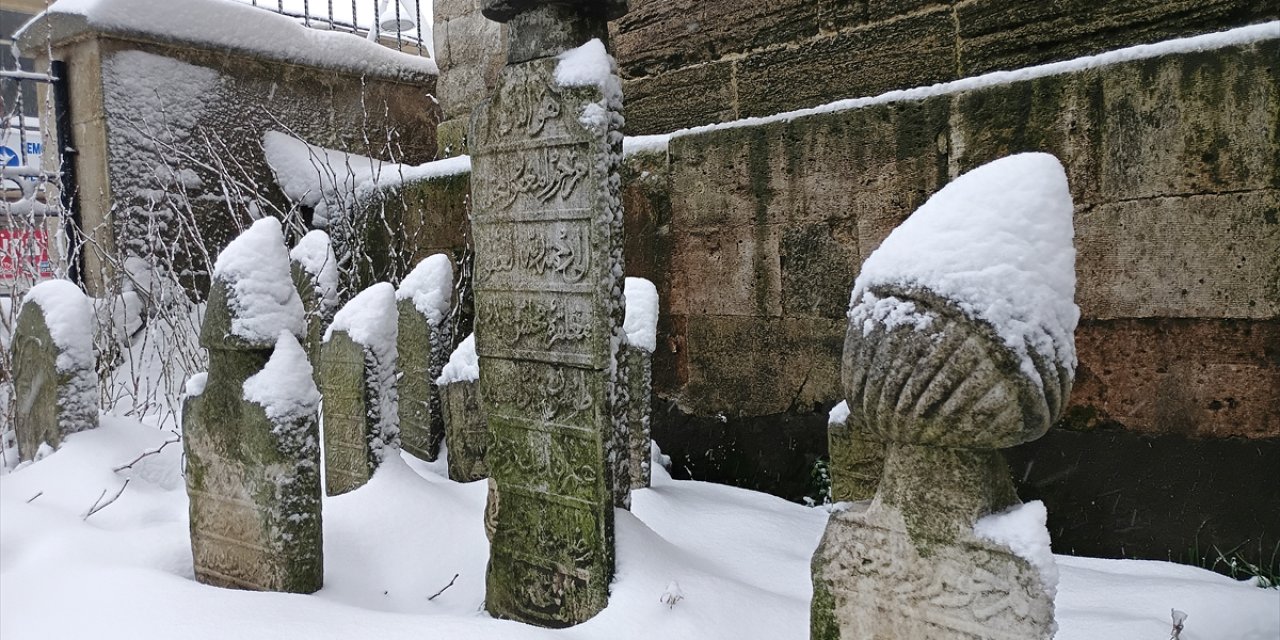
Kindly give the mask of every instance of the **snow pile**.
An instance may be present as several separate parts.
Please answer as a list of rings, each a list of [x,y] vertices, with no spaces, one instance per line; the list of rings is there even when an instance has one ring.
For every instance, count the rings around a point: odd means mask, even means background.
[[[193,579],[187,500],[180,473],[181,446],[164,444],[172,435],[127,419],[105,417],[101,428],[69,436],[58,451],[0,480],[0,637],[119,640],[151,638],[274,640],[279,638],[417,640],[425,637],[458,640],[637,640],[660,637],[711,640],[800,639],[808,636],[811,589],[809,561],[826,525],[827,513],[754,492],[701,482],[676,481],[655,464],[652,488],[634,490],[632,512],[617,511],[617,572],[607,608],[586,624],[554,631],[495,619],[481,613],[488,548],[483,528],[486,484],[448,481],[441,465],[392,456],[361,489],[323,500],[325,587],[313,595],[238,591],[201,585]],[[1060,629],[1056,640],[1127,640],[1169,637],[1171,607],[1190,613],[1181,640],[1259,640],[1280,637],[1280,591],[1260,589],[1201,569],[1161,562],[1058,557],[1061,580],[1055,605]],[[117,501],[86,520],[81,517],[102,493],[114,496],[128,476],[132,480]],[[111,469],[159,449],[119,474]]]
[[[47,327],[58,352],[55,365],[60,374],[87,370],[94,373],[93,382],[95,388],[97,383],[92,324],[94,313],[87,297],[75,284],[65,280],[50,280],[37,284],[29,290],[24,298],[23,304],[34,304],[41,309]]]
[[[281,331],[272,354],[264,368],[243,383],[243,396],[245,400],[262,406],[269,419],[278,424],[293,422],[315,414],[321,398],[312,377],[313,370],[305,352],[296,338],[286,331]]]
[[[328,234],[320,230],[312,230],[303,236],[289,254],[291,260],[299,264],[304,271],[310,276],[316,288],[322,307],[321,316],[326,317],[338,304],[339,277],[336,258]]]
[[[1057,596],[1059,573],[1050,545],[1050,537],[1046,526],[1047,511],[1042,501],[1032,501],[1012,508],[1002,513],[989,515],[979,519],[974,526],[974,533],[977,537],[1007,547],[1017,556],[1025,560],[1038,571],[1045,592],[1051,599]]]
[[[626,301],[623,329],[626,334],[628,344],[652,353],[656,350],[656,339],[659,305],[658,295],[655,285],[647,279],[627,276],[624,287],[624,297]]]
[[[194,397],[202,395],[207,385],[208,375],[207,371],[202,371],[194,374],[189,377],[184,384],[183,393],[184,397]]]
[[[342,212],[378,195],[383,190],[397,187],[403,184],[470,172],[470,156],[461,156],[415,165],[399,164],[310,144],[287,134],[275,131],[264,133],[263,144],[264,154],[280,188],[290,200],[314,209],[316,225],[326,225]]]
[[[1073,245],[1073,207],[1064,169],[1054,156],[1042,153],[1024,153],[1003,158],[974,169],[947,184],[898,227],[864,263],[851,294],[850,319],[856,321],[880,315],[886,322],[920,324],[930,321],[899,301],[879,299],[870,289],[879,285],[921,287],[955,302],[968,317],[991,325],[1006,345],[1022,359],[1022,370],[1033,380],[1040,380],[1029,354],[1029,349],[1073,371],[1076,363],[1073,338],[1080,311],[1073,301],[1075,286],[1075,251]]]
[[[160,42],[192,44],[201,48],[238,53],[299,65],[335,69],[360,75],[415,81],[438,74],[437,64],[429,58],[402,53],[353,34],[308,28],[291,18],[244,4],[217,0],[57,0],[45,13],[59,31],[58,36],[67,37],[80,30],[93,29],[115,34],[146,37]],[[44,43],[44,28],[37,18],[22,27],[17,38],[24,46],[31,42]]]
[[[556,83],[564,87],[576,87],[595,86],[607,95],[621,90],[620,80],[617,74],[613,58],[609,56],[604,45],[600,39],[594,38],[585,44],[559,54],[555,74]]]
[[[228,304],[232,313],[231,334],[255,343],[275,344],[280,331],[288,331],[298,337],[304,334],[304,310],[291,276],[290,258],[285,246],[280,221],[268,216],[257,221],[228,245],[219,255],[214,266],[213,277],[226,283]]]
[[[850,410],[847,401],[842,400],[829,411],[828,418],[828,425],[842,425],[846,423],[850,414]]]
[[[437,385],[441,386],[456,382],[474,381],[479,379],[479,367],[478,358],[475,346],[475,336],[473,332],[465,338],[452,353],[442,371],[441,376],[436,380]]]
[[[396,300],[411,299],[416,309],[426,317],[430,325],[438,326],[445,320],[450,310],[453,281],[453,267],[451,259],[446,254],[433,254],[420,262],[402,281],[396,292]]]

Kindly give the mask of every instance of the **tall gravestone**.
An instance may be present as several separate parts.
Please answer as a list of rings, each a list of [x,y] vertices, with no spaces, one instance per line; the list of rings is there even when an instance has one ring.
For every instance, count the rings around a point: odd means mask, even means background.
[[[42,444],[56,448],[66,435],[98,426],[98,386],[91,320],[92,311],[87,297],[71,281],[55,280],[39,283],[27,293],[19,313],[11,345],[16,411],[14,426],[20,460],[33,460]]]
[[[626,310],[624,320],[624,328],[627,338],[624,350],[624,368],[627,391],[626,402],[626,433],[629,451],[628,472],[631,489],[649,487],[651,480],[651,435],[652,355],[656,347],[656,335],[658,312],[658,293],[652,282],[642,278],[628,277],[625,281]]]
[[[1038,439],[1060,414],[1069,393],[1075,365],[1073,334],[1079,313],[1073,301],[1075,281],[1071,199],[1062,165],[1048,154],[1020,154],[988,164],[956,179],[922,206],[867,259],[855,284],[843,362],[843,382],[850,411],[849,425],[885,447],[884,470],[873,500],[833,514],[813,559],[811,638],[953,639],[1032,640],[1052,637],[1056,572],[1041,504],[1020,505],[999,449]]]
[[[509,25],[508,61],[494,94],[473,112],[471,124],[473,230],[476,249],[475,299],[479,386],[491,436],[487,461],[495,489],[494,529],[486,582],[486,607],[492,615],[549,627],[563,627],[585,621],[605,607],[614,568],[614,502],[629,483],[613,477],[626,453],[619,402],[619,360],[622,341],[622,224],[618,169],[621,155],[621,90],[614,66],[598,39],[607,37],[607,20],[625,12],[625,2],[614,0],[552,2],[537,0],[484,0],[484,16]]]
[[[460,482],[468,482],[489,477],[488,468],[485,460],[489,439],[487,423],[478,395],[478,382],[479,370],[475,348],[475,341],[473,333],[463,340],[451,355],[437,380],[446,431],[446,439],[449,448],[448,471],[450,479]]]
[[[318,397],[303,349],[295,338],[304,332],[304,311],[290,275],[290,265],[279,221],[265,217],[231,243],[217,258],[200,340],[209,353],[209,372],[189,382],[183,410],[184,444],[192,551],[197,580],[208,584],[242,589],[311,593],[323,586],[323,562],[319,467]]]
[[[339,310],[325,334],[320,351],[318,379],[323,400],[326,493],[338,495],[363,486],[386,457],[397,453],[400,447],[397,399],[397,313],[394,288],[389,283],[378,283],[361,292]]]
[[[417,457],[431,461],[436,459],[445,436],[445,426],[441,405],[441,397],[436,381],[449,357],[451,346],[451,327],[448,321],[453,291],[453,272],[451,259],[443,254],[434,254],[420,262],[404,279],[396,291],[398,317],[397,362],[401,374],[398,381],[398,410],[402,447]]]

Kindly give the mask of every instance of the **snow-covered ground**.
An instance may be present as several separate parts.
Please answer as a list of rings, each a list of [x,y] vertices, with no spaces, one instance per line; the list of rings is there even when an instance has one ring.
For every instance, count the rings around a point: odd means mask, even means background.
[[[187,532],[187,500],[180,473],[181,444],[172,444],[118,472],[112,470],[173,439],[172,433],[128,419],[104,416],[102,428],[70,436],[58,452],[0,478],[0,638],[7,640],[92,638],[277,639],[287,638],[486,639],[578,638],[583,639],[805,639],[808,633],[809,560],[825,525],[827,513],[756,492],[699,482],[673,480],[655,464],[654,487],[634,493],[632,514],[618,514],[618,572],[609,607],[595,619],[572,629],[552,631],[489,618],[482,610],[487,545],[482,524],[485,482],[459,484],[446,479],[444,462],[426,464],[410,457],[390,459],[366,487],[324,501],[326,587],[312,595],[243,592],[206,586],[194,581]],[[1280,591],[1262,589],[1199,569],[1160,562],[1102,560],[1057,556],[1061,576],[1057,600],[1060,640],[1164,640],[1170,636],[1170,608],[1189,613],[1182,640],[1273,640],[1280,637]],[[85,519],[95,501],[107,502],[129,480],[118,500]],[[684,596],[672,605],[661,601],[676,593]]]

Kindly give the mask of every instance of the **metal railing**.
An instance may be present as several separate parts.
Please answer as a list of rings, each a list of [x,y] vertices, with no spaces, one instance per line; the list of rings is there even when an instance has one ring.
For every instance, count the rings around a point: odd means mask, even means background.
[[[349,14],[346,0],[238,0],[253,6],[296,19],[307,27],[340,31],[356,34],[404,52],[432,58],[430,33],[432,26],[422,12],[423,0],[350,0]],[[425,0],[429,10],[431,0]]]

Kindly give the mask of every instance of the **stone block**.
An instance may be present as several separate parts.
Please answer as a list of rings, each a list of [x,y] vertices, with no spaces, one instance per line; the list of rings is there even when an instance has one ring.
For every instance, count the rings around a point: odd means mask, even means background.
[[[629,466],[626,471],[631,489],[650,487],[651,477],[651,441],[652,367],[651,354],[648,350],[632,346],[627,346],[623,348],[625,372],[625,382],[627,394],[626,417],[629,454],[628,458]]]
[[[448,323],[433,324],[415,307],[412,299],[398,300],[397,363],[400,373],[397,392],[402,448],[423,460],[434,461],[446,434],[436,381],[447,358],[451,342],[448,338]]]
[[[733,63],[725,61],[716,61],[677,69],[657,75],[624,80],[623,89],[627,99],[626,129],[627,135],[638,135],[663,133],[689,126],[729,121],[737,117],[737,100],[733,77]]]
[[[1273,318],[1280,314],[1280,224],[1275,223],[1280,206],[1280,190],[1264,190],[1249,192],[1117,201],[1078,214],[1078,273],[1082,313],[1086,318],[1101,319],[1133,317]]]
[[[1088,432],[1112,427],[1143,436],[1170,435],[1194,439],[1273,439],[1280,428],[1280,320],[1273,318],[1258,320],[1139,318],[1083,321],[1077,333],[1079,364],[1077,382],[1060,428]]]
[[[318,369],[319,387],[324,401],[322,406],[324,426],[325,484],[327,496],[339,495],[364,486],[381,463],[395,438],[387,434],[381,409],[383,390],[376,372],[379,365],[367,348],[351,339],[346,331],[332,331],[322,345]]]
[[[676,235],[673,241],[671,288],[669,313],[696,315],[708,314],[767,318],[781,315],[781,277],[778,257],[779,227],[774,224],[745,227],[729,227],[721,229],[689,231]]]
[[[33,460],[43,444],[57,448],[67,435],[98,427],[98,380],[90,327],[92,311],[85,296],[75,285],[65,281],[50,281],[36,286],[20,309],[12,340],[11,353],[13,391],[16,404],[13,426],[20,460]],[[46,311],[43,303],[55,297],[61,298]],[[83,313],[80,318],[64,318],[62,314],[72,314]],[[51,330],[50,321],[57,325]]]
[[[448,471],[450,479],[459,482],[469,482],[489,477],[486,454],[490,438],[486,419],[480,403],[476,380],[466,381],[455,381],[439,388],[448,446]]]
[[[885,445],[868,437],[865,426],[846,417],[846,420],[832,421],[828,424],[828,442],[831,501],[836,502],[848,502],[874,499],[883,470]]]
[[[767,115],[814,106],[840,99],[879,95],[890,90],[935,84],[956,78],[954,25],[950,8],[941,7],[929,12],[911,15],[898,20],[881,22],[805,42],[795,47],[773,49],[752,53],[737,62],[737,84],[740,115],[744,117]]]
[[[785,316],[813,316],[836,319],[844,318],[849,303],[848,296],[853,280],[848,274],[856,272],[861,260],[857,250],[856,236],[845,229],[843,235],[834,225],[812,224],[784,229],[779,247],[780,259],[782,307]]]
[[[477,12],[444,21],[437,21],[437,33],[442,34],[436,45],[444,47],[441,56],[441,74],[436,83],[436,97],[441,102],[444,119],[467,118],[472,110],[496,85],[497,77],[506,58],[506,26],[486,19]]]
[[[808,0],[781,0],[765,3],[742,3],[729,0],[644,0],[633,1],[629,12],[613,23],[611,40],[624,77],[633,78],[648,76],[772,45],[786,44],[816,35],[818,31],[818,4]]]
[[[956,4],[960,46],[959,60],[965,77],[1002,69],[1011,69],[1094,54],[1113,49],[1226,29],[1246,24],[1263,22],[1280,17],[1280,7],[1263,0],[1121,0],[1100,4],[1086,0],[1075,0],[1027,5],[999,0],[978,0]]]

